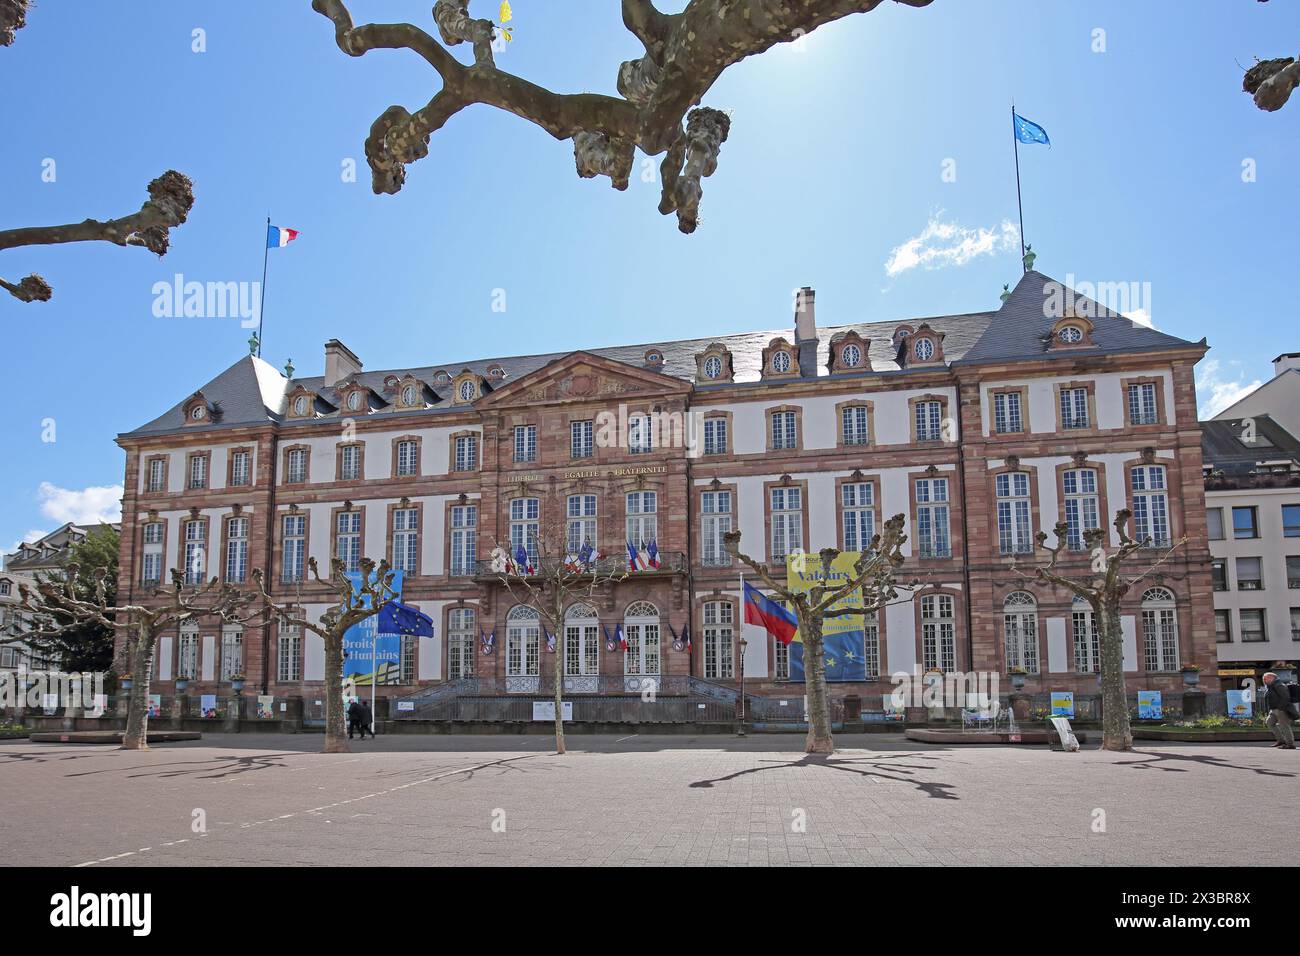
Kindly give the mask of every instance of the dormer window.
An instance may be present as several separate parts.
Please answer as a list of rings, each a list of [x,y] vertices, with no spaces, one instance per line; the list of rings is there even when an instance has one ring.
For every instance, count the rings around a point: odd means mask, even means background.
[[[717,356],[711,356],[704,362],[704,373],[706,378],[711,379],[716,379],[721,376],[723,367],[721,358]]]
[[[493,364],[487,368],[487,373],[490,378],[495,381],[499,381],[504,379],[506,373],[504,367],[498,364]]]
[[[355,390],[349,393],[346,403],[347,407],[350,411],[357,411],[361,409],[362,403],[362,395],[360,391]]]
[[[790,370],[792,362],[790,353],[786,351],[778,351],[773,357],[773,370],[779,373],[784,373]]]
[[[206,418],[207,412],[206,407],[200,404],[192,407],[190,414],[190,419],[197,422],[202,421]]]
[[[460,401],[465,403],[472,402],[476,394],[476,387],[474,381],[467,379],[461,382],[458,389],[458,394]]]
[[[412,385],[407,385],[402,389],[401,396],[401,401],[404,406],[408,407],[415,406],[418,394],[418,390],[416,386]]]
[[[861,361],[861,348],[855,344],[849,344],[842,349],[840,354],[841,364],[847,368],[853,368],[858,366]]]
[[[934,345],[931,339],[925,338],[921,338],[914,343],[914,354],[917,360],[921,362],[928,362],[933,358],[934,352]]]
[[[304,395],[300,395],[295,399],[293,408],[295,415],[304,416],[308,413],[309,401],[308,397]]]
[[[1082,341],[1084,334],[1083,330],[1077,325],[1066,325],[1060,329],[1058,336],[1061,342],[1065,344],[1076,344]]]
[[[655,349],[651,349],[645,353],[645,363],[650,366],[657,367],[662,366],[664,362],[664,357],[661,351]]]

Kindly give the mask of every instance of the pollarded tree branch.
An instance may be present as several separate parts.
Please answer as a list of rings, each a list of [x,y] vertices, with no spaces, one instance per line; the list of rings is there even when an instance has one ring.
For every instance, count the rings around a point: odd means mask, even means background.
[[[1293,57],[1282,57],[1258,61],[1244,73],[1242,86],[1243,91],[1251,94],[1257,107],[1265,111],[1276,111],[1286,104],[1292,92],[1300,83],[1300,63]]]
[[[162,257],[169,248],[170,229],[184,223],[193,204],[192,182],[187,176],[170,169],[149,184],[149,198],[138,212],[120,218],[103,221],[92,219],[65,225],[0,230],[0,250],[25,246],[57,244],[86,241],[105,241],[124,246],[131,245],[142,246]],[[44,301],[50,298],[52,290],[42,277],[32,274],[15,284],[0,280],[0,286],[21,301]]]
[[[615,80],[620,97],[593,94],[557,94],[497,68],[492,53],[493,23],[470,16],[470,0],[437,0],[432,17],[446,46],[469,43],[474,47],[474,65],[467,66],[454,59],[430,34],[409,23],[355,26],[343,0],[313,0],[313,8],[333,22],[337,45],[351,57],[379,48],[409,48],[423,57],[440,74],[442,89],[425,108],[413,114],[393,105],[373,125],[365,147],[376,193],[395,193],[405,181],[405,165],[427,155],[429,136],[461,109],[474,103],[494,106],[534,123],[556,138],[574,140],[576,170],[581,177],[608,176],[616,189],[626,188],[636,148],[649,155],[668,153],[660,168],[663,184],[659,209],[662,214],[677,213],[679,229],[687,234],[697,228],[702,179],[716,169],[720,147],[727,137],[730,119],[718,109],[696,108],[725,68],[780,43],[797,40],[820,26],[852,14],[875,10],[884,0],[691,0],[679,14],[665,15],[649,0],[621,0],[623,24],[646,48],[643,57],[621,63]],[[894,0],[910,7],[925,7],[933,0]]]
[[[16,31],[20,29],[26,25],[26,15],[30,0],[0,0],[0,46],[7,46],[13,43]]]

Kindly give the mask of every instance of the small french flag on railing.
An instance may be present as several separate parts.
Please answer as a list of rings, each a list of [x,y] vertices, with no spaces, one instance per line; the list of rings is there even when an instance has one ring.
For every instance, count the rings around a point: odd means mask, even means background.
[[[293,229],[271,225],[268,224],[267,245],[268,248],[276,248],[283,247],[298,237],[299,232]]]

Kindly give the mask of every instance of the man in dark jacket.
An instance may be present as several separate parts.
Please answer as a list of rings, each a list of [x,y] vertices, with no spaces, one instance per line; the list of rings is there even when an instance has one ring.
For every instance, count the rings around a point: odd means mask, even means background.
[[[1269,711],[1266,724],[1271,730],[1277,741],[1273,747],[1285,749],[1296,749],[1292,724],[1294,720],[1289,692],[1287,686],[1280,682],[1274,672],[1267,672],[1262,676],[1266,689],[1265,704]]]
[[[361,715],[361,720],[359,726],[361,733],[361,739],[364,740],[368,731],[372,739],[376,736],[373,731],[373,713],[369,703],[364,701],[360,701]]]
[[[358,699],[353,699],[347,709],[348,731],[348,738],[353,739],[355,731],[359,728],[362,730],[362,739],[364,739],[364,726],[362,725],[363,713],[363,706]]]

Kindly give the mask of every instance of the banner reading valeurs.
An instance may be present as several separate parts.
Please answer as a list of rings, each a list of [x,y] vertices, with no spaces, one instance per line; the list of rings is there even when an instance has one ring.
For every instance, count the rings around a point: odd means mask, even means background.
[[[866,681],[864,618],[858,614],[824,618],[823,639],[826,681]],[[787,555],[787,585],[793,592],[806,593],[821,583],[832,589],[841,586],[853,578],[853,567],[860,557],[860,552],[841,552],[831,564],[828,579],[819,555],[803,553]],[[804,647],[801,634],[797,631],[789,648],[789,680],[805,681]],[[864,606],[860,587],[830,608]]]

